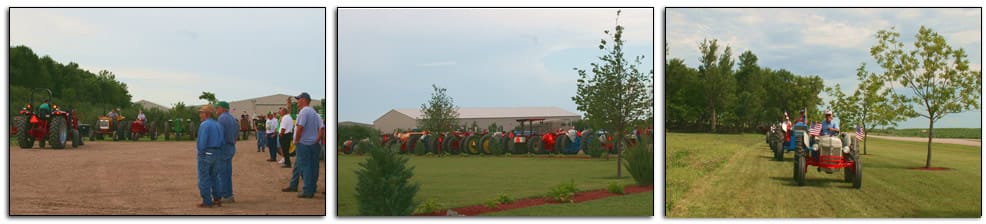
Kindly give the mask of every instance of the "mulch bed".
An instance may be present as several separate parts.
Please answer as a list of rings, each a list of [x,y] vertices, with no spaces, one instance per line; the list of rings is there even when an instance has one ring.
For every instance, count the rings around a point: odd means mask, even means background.
[[[531,198],[516,200],[512,203],[506,204],[500,204],[495,208],[491,208],[484,205],[478,205],[455,208],[452,209],[460,215],[467,216],[474,216],[482,214],[507,210],[550,204],[560,204],[560,202],[542,197]],[[623,195],[613,194],[603,188],[602,190],[597,190],[581,192],[576,193],[574,199],[575,203],[579,203],[608,197],[619,196]],[[624,191],[625,195],[647,192],[654,191],[654,185],[646,186],[635,186],[625,186]],[[445,210],[428,213],[414,214],[414,216],[447,216],[447,209]]]
[[[950,168],[940,167],[933,167],[929,168],[923,167],[916,167],[914,168],[910,168],[908,169],[915,170],[919,170],[936,171],[940,171],[951,170]]]

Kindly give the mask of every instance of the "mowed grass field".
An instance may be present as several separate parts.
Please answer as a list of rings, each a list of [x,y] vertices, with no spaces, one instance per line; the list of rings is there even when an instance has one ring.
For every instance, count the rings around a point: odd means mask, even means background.
[[[635,183],[625,169],[623,178],[617,179],[615,175],[617,162],[615,155],[609,159],[591,159],[531,158],[522,157],[518,158],[479,156],[424,157],[420,156],[410,156],[409,165],[415,167],[412,181],[421,184],[416,199],[423,202],[429,199],[441,204],[445,209],[482,204],[493,200],[501,194],[505,194],[515,199],[545,196],[553,186],[573,181],[581,191],[603,189],[612,181],[625,185]],[[631,195],[606,198],[582,203],[563,205],[545,205],[487,214],[490,215],[523,216],[573,216],[586,214],[618,216],[653,216],[653,194],[640,193]],[[355,172],[359,167],[358,163],[365,161],[368,156],[339,155],[338,160],[338,193],[337,214],[341,216],[358,216],[358,206],[355,195],[357,179]],[[614,208],[605,208],[601,206],[619,206]]]
[[[981,139],[982,135],[981,128],[936,128],[934,131],[934,138],[953,138],[976,139]],[[875,129],[870,131],[870,133],[881,135],[907,137],[922,137],[926,138],[928,137],[927,129],[899,129],[895,130]]]
[[[863,183],[861,189],[855,189],[845,182],[841,171],[831,174],[817,171],[815,167],[808,167],[806,186],[797,186],[793,180],[793,153],[785,153],[785,161],[773,161],[763,135],[733,135],[668,133],[666,140],[666,190],[665,211],[667,217],[970,217],[981,217],[981,148],[937,143],[933,145],[933,166],[951,168],[945,171],[927,171],[909,169],[924,166],[926,151],[926,143],[869,139],[869,155],[863,156]]]

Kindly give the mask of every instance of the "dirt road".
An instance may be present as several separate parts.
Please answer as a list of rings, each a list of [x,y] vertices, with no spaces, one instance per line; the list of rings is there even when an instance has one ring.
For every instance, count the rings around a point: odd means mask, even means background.
[[[935,138],[932,140],[934,144],[935,143],[954,144],[970,146],[981,146],[981,141],[977,139],[969,139],[947,138]],[[886,136],[882,136],[870,135],[867,137],[872,137],[891,140],[905,141],[920,142],[927,142],[928,138],[914,137],[906,137]]]
[[[291,169],[280,168],[276,162],[266,162],[269,153],[256,152],[255,140],[247,140],[237,143],[237,153],[233,160],[233,180],[236,202],[227,204],[220,208],[198,208],[194,206],[201,202],[197,186],[194,142],[115,142],[107,141],[89,142],[77,149],[54,150],[42,149],[22,149],[12,145],[10,149],[10,215],[264,215],[326,215],[326,181],[325,162],[321,161],[317,192],[314,199],[297,198],[297,193],[280,191],[289,181]]]

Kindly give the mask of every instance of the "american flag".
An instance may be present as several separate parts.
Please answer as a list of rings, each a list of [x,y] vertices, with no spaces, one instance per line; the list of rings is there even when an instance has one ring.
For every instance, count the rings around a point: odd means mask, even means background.
[[[863,140],[864,133],[863,131],[863,127],[858,127],[856,131],[856,139],[859,140]]]
[[[820,123],[815,123],[815,125],[809,130],[810,134],[811,135],[815,136],[819,136],[821,133],[822,128],[822,124]]]

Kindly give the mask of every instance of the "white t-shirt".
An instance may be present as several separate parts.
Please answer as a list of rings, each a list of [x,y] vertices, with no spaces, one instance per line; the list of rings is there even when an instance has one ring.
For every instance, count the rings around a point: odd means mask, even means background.
[[[284,132],[280,134],[288,134],[293,133],[294,128],[294,124],[293,120],[290,115],[285,115],[281,118],[280,123],[280,129],[284,129]]]
[[[266,133],[268,134],[272,134],[277,132],[277,128],[278,122],[276,118],[271,118],[273,119],[268,119],[266,123],[267,129]]]

